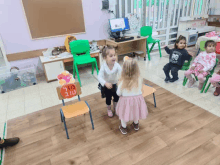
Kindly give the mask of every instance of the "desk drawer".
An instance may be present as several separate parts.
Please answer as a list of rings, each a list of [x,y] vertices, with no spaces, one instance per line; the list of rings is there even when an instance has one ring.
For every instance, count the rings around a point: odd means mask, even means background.
[[[89,55],[92,57],[99,57],[99,53],[94,53]]]
[[[65,63],[74,61],[73,60],[73,58],[67,58],[69,59],[64,59],[63,62]]]

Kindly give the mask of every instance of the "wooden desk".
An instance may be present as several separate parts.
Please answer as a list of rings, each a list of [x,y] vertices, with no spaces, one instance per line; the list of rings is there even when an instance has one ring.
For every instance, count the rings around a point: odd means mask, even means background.
[[[51,82],[52,81],[57,80],[57,76],[62,72],[65,70],[65,63],[72,62],[73,62],[73,55],[70,53],[66,53],[66,55],[64,56],[58,56],[55,58],[51,59],[51,57],[40,56],[40,60],[43,66],[45,75],[46,77],[47,82]],[[100,69],[100,59],[99,50],[98,50],[94,52],[90,52],[91,57],[95,57],[97,61],[98,66]]]
[[[133,38],[135,39],[121,42],[115,42],[114,40],[108,39],[106,41],[106,45],[110,45],[114,47],[116,47],[116,52],[118,56],[121,55],[127,54],[128,53],[132,53],[137,51],[141,51],[144,53],[139,56],[146,58],[146,41],[147,37],[141,37],[139,38],[135,37]]]

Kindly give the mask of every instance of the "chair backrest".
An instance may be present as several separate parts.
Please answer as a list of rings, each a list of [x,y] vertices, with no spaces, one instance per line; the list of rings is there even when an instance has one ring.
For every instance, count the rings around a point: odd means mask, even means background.
[[[220,42],[217,42],[216,45],[216,54],[220,54]]]
[[[216,63],[212,70],[210,72],[211,75],[214,73],[215,69],[218,64],[219,61],[217,57],[216,59]]]
[[[140,31],[140,35],[146,37],[146,36],[150,36],[151,38],[152,34],[152,27],[150,26],[144,26],[142,27],[141,27]]]
[[[81,93],[81,88],[79,82],[76,82],[74,83],[76,87],[76,95],[79,95],[77,96],[81,95],[82,91]],[[60,86],[55,89],[57,89],[57,93],[59,100],[64,100],[65,99],[61,94],[61,88],[63,87]]]
[[[91,56],[90,55],[90,48],[89,41],[87,40],[73,40],[75,41],[71,41],[70,44],[70,48],[72,55],[73,53],[74,58],[78,56],[75,55],[79,54],[83,54]]]
[[[200,51],[205,51],[205,45],[206,41],[201,41],[200,44]]]

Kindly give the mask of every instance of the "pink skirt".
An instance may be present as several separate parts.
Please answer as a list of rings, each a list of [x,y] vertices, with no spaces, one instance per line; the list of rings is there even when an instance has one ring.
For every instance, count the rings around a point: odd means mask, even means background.
[[[140,119],[146,119],[147,115],[148,115],[148,111],[146,103],[142,95],[139,95],[135,96],[121,96],[119,99],[116,109],[116,113],[119,117],[119,119],[125,121],[125,122],[132,121],[136,121]]]
[[[220,87],[219,83],[220,81],[220,75],[218,74],[214,74],[213,77],[210,78],[210,80],[211,84],[215,87]]]
[[[202,64],[198,63],[197,62],[194,70],[189,69],[191,73],[192,75],[192,73],[196,75],[194,76],[197,76],[202,73],[199,73],[199,71],[203,70],[204,66]],[[210,72],[205,72],[205,70],[202,74],[205,78],[209,73]]]

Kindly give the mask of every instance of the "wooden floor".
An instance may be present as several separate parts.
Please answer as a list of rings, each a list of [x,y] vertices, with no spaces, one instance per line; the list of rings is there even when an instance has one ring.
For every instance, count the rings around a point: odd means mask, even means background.
[[[61,105],[53,107],[22,117],[9,121],[8,124],[7,137],[12,137],[17,136],[21,138],[20,142],[17,146],[6,149],[4,165],[68,165],[72,164],[91,165],[97,165],[101,164],[106,165],[202,165],[220,165],[220,118],[190,103],[162,88],[150,82],[145,81],[157,89],[156,94],[157,108],[154,108],[152,95],[147,97],[146,100],[149,111],[148,119],[140,121],[140,130],[136,133],[129,124],[129,133],[123,136],[118,129],[120,122],[118,117],[107,118],[105,100],[101,98],[100,93],[85,97],[83,100],[87,100],[91,107],[94,121],[95,130],[92,130],[89,115],[81,116],[74,119],[67,120],[70,139],[67,141],[64,127],[60,120],[59,109]]]

